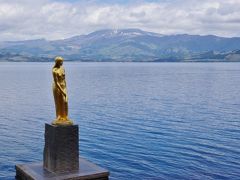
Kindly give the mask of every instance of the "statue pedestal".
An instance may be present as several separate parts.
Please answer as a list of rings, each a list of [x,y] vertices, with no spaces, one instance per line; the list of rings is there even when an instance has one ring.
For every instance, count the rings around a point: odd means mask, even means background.
[[[59,172],[66,172],[78,170],[79,166],[79,134],[78,125],[61,126],[57,126],[48,124],[45,124],[45,137],[44,158],[44,168],[49,171],[58,173]]]
[[[96,180],[107,180],[109,175],[108,171],[82,158],[79,159],[79,132],[78,125],[58,126],[47,124],[45,124],[45,143],[43,159],[43,163],[34,163],[22,165],[16,165],[16,179],[21,180],[57,180],[77,180],[81,179]]]

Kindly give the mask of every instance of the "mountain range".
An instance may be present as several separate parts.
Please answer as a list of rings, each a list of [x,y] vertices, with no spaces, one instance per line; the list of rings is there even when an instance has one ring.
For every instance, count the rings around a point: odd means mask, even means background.
[[[10,41],[0,42],[0,61],[52,61],[52,58],[58,55],[62,56],[69,61],[100,61],[147,62],[159,62],[168,61],[172,62],[201,61],[225,61],[229,62],[236,61],[240,61],[240,37],[235,37],[229,38],[210,35],[203,36],[199,35],[177,34],[179,35],[166,35],[143,31],[139,29],[120,29],[116,30],[108,29],[93,32],[89,34],[76,36],[70,38],[59,40],[49,40],[41,39],[21,41]]]

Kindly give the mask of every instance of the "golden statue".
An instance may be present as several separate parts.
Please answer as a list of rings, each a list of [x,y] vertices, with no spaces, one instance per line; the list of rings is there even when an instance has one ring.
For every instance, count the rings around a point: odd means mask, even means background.
[[[68,117],[68,99],[66,86],[65,75],[65,71],[62,65],[63,65],[63,58],[58,56],[58,57],[55,58],[55,64],[52,70],[54,82],[53,83],[53,93],[55,102],[56,114],[56,119],[51,123],[54,125],[72,125],[73,123]]]

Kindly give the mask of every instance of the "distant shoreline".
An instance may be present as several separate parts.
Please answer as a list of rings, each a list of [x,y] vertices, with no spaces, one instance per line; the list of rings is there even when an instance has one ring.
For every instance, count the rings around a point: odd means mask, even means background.
[[[223,61],[215,60],[217,61],[201,60],[197,61],[193,60],[185,61],[166,61],[168,60],[162,61],[87,61],[71,60],[65,60],[65,62],[84,63],[240,63],[240,61]],[[49,63],[53,62],[53,60],[51,61],[0,61],[0,63]]]

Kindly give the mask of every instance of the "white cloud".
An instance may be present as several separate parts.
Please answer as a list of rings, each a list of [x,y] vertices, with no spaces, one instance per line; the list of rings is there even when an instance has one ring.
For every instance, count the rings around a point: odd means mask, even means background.
[[[16,40],[41,38],[52,39],[67,38],[75,35],[86,34],[96,30],[110,28],[138,28],[163,34],[176,34],[180,33],[195,34],[212,34],[222,36],[240,36],[240,1],[238,0],[181,0],[148,2],[144,1],[131,1],[131,3],[102,3],[94,1],[61,1],[43,0],[39,1],[25,0],[0,0],[0,40]]]

